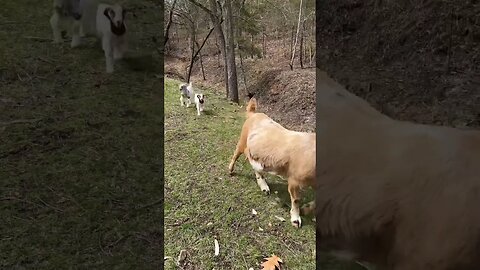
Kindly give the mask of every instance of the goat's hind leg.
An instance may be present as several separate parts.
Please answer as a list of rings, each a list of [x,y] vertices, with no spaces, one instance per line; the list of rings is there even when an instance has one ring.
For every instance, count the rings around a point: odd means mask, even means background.
[[[243,152],[245,148],[245,147],[241,140],[243,139],[241,137],[238,143],[237,142],[236,148],[229,164],[229,173],[232,174],[233,174],[234,167],[235,163],[239,157]]]
[[[52,29],[53,35],[53,42],[56,43],[61,43],[63,40],[61,30],[61,26],[62,22],[64,23],[61,17],[61,16],[57,10],[54,10],[54,12],[51,17],[49,21]]]

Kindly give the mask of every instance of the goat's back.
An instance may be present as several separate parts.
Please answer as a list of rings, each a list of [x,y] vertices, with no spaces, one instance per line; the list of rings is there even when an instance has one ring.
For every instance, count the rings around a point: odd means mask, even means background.
[[[480,131],[461,131],[457,129],[414,124],[392,120],[374,109],[364,101],[353,95],[324,74],[317,83],[317,98],[319,105],[319,173],[317,193],[318,227],[319,244],[322,245],[322,235],[330,245],[353,250],[365,259],[389,269],[451,269],[448,267],[467,267],[477,259],[480,219],[476,206],[480,204]]]
[[[277,170],[277,173],[286,177],[292,177],[297,180],[303,185],[313,185],[316,171],[315,169],[316,161],[315,144],[316,138],[314,133],[299,132],[288,130],[273,120],[263,113],[253,113],[247,119],[245,123],[248,127],[247,147],[252,155],[260,160],[267,167]]]

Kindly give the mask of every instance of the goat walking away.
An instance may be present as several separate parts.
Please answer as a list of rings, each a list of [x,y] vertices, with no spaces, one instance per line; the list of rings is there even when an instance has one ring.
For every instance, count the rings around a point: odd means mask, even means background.
[[[319,103],[317,114],[319,126],[319,174],[316,193],[317,213],[317,245],[324,251],[341,251],[345,254],[351,254],[350,259],[371,263],[381,270],[469,270],[478,269],[480,264],[480,213],[478,209],[480,202],[480,132],[417,124],[394,120],[378,112],[362,99],[350,93],[322,72],[317,77],[317,99]]]
[[[270,118],[266,114],[256,112],[257,104],[256,99],[252,97],[249,101],[246,110],[247,118],[243,125],[240,137],[229,166],[229,172],[233,173],[235,162],[242,153],[245,154],[255,173],[257,183],[262,191],[269,195],[270,189],[264,178],[265,172],[287,178],[288,186],[288,190],[291,200],[291,208],[290,212],[292,225],[296,227],[301,227],[300,206],[300,191],[301,187],[315,186],[315,163],[316,155],[315,144],[316,140],[315,133],[299,132],[288,130]],[[302,214],[307,214],[313,211],[315,207],[314,201],[302,208]]]

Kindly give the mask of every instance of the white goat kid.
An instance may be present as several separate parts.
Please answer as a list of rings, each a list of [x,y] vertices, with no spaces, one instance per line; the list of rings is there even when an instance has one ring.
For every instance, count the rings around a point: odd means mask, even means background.
[[[103,4],[99,4],[97,9],[96,26],[98,35],[102,42],[102,48],[104,52],[106,60],[106,72],[111,74],[114,70],[114,61],[122,58],[127,49],[126,34],[125,14],[125,10],[118,4],[113,5]]]
[[[195,94],[195,103],[197,110],[197,114],[198,116],[201,114],[199,113],[204,111],[205,99],[205,95],[200,93],[196,93],[198,94]]]
[[[194,93],[193,92],[192,82],[188,83],[190,84],[185,83],[181,84],[179,88],[180,92],[180,98],[181,106],[183,106],[190,107],[192,99]]]
[[[62,30],[69,30],[72,35],[71,47],[77,47],[80,43],[80,32],[83,32],[81,22],[81,20],[83,13],[81,0],[54,0],[53,3],[54,12],[50,19],[50,23],[53,33],[53,43],[60,43],[63,41],[62,34]]]

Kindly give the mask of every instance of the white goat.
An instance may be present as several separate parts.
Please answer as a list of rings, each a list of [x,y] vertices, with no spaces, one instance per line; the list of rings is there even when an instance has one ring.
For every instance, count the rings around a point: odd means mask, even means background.
[[[99,4],[97,0],[53,0],[54,12],[50,19],[50,23],[53,31],[54,42],[58,43],[62,42],[62,30],[71,30],[72,38],[71,47],[76,47],[80,45],[82,37],[89,35],[95,36],[101,40],[106,59],[106,70],[108,74],[113,72],[114,60],[122,58],[127,49],[125,15],[125,10],[118,4],[113,5],[103,4]]]
[[[102,44],[102,48],[105,54],[106,62],[106,69],[107,73],[112,73],[114,69],[114,61],[122,58],[127,49],[126,34],[126,25],[124,20],[125,10],[118,4],[112,5],[104,4],[100,4],[97,9],[96,22],[96,26],[98,37],[101,38]]]
[[[53,14],[50,19],[50,23],[53,33],[53,38],[54,43],[59,43],[63,41],[62,34],[62,30],[68,30],[72,33],[72,38],[71,47],[79,46],[80,40],[80,36],[81,20],[83,12],[81,4],[81,0],[54,0],[53,3],[54,10]]]

